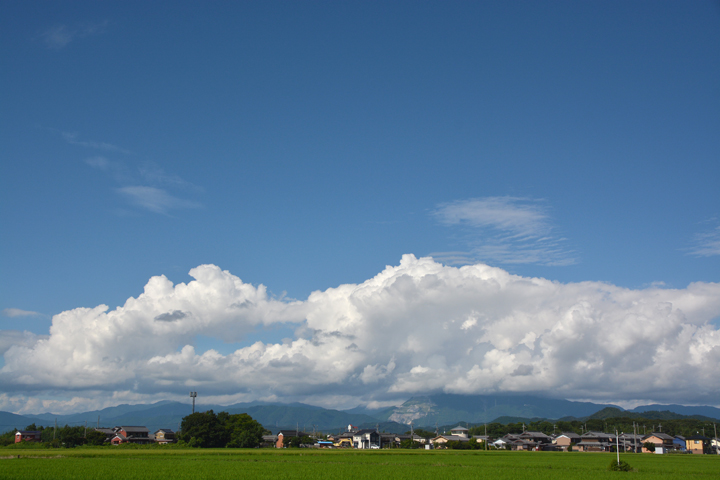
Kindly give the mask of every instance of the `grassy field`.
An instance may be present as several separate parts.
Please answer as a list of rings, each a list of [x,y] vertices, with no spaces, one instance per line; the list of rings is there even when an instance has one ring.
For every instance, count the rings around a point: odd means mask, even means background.
[[[679,478],[684,479],[720,479],[720,456],[702,455],[685,455],[621,454],[621,459],[634,466],[635,472],[609,472],[606,468],[616,455],[595,453],[426,451],[391,450],[387,451],[305,450],[282,450],[266,449],[258,450],[140,449],[136,450],[101,447],[51,450],[0,449],[0,479],[120,479],[209,479],[218,480],[246,478],[274,479],[283,478],[314,479],[318,478],[379,479],[452,479],[476,477],[491,479],[593,479],[628,477],[635,479]]]

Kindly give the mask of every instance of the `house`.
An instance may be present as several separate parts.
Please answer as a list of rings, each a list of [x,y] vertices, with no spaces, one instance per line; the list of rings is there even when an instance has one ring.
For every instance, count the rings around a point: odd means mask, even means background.
[[[585,452],[604,452],[611,451],[611,445],[614,445],[615,441],[615,437],[611,435],[602,432],[588,431],[581,436],[581,441],[577,445],[578,451]]]
[[[120,426],[113,428],[115,435],[110,441],[111,444],[116,445],[125,443],[144,444],[150,444],[154,442],[154,439],[150,437],[148,428],[141,426]]]
[[[518,439],[516,435],[512,434],[508,434],[493,442],[493,445],[498,449],[509,449],[514,441]]]
[[[618,442],[620,451],[629,452],[640,452],[642,447],[642,435],[638,435],[629,433],[622,433],[618,438]]]
[[[581,436],[573,432],[564,432],[554,438],[553,442],[559,450],[563,451],[567,451],[571,445],[576,445],[582,441]]]
[[[529,440],[525,440],[518,438],[511,442],[511,449],[515,451],[523,451],[523,450],[527,451],[536,450],[537,444],[536,442]]]
[[[466,428],[459,425],[451,429],[451,435],[453,435],[468,438],[469,434],[469,430]]]
[[[264,447],[274,447],[276,446],[278,437],[275,435],[270,434],[272,435],[263,435],[262,437],[262,441],[261,446]]]
[[[686,450],[694,454],[703,454],[709,451],[709,447],[711,439],[707,437],[700,435],[696,435],[692,436],[686,437]]]
[[[116,429],[114,428],[95,428],[94,430],[105,434],[106,436],[105,442],[109,442],[115,437],[116,433]]]
[[[655,444],[655,449],[654,453],[658,454],[662,454],[667,453],[674,449],[673,444],[674,438],[667,434],[659,432],[654,432],[642,438],[642,444],[649,442]],[[643,446],[642,451],[644,453],[651,452]]]
[[[522,441],[527,442],[527,446],[528,445],[532,444],[533,449],[537,451],[542,450],[544,445],[546,447],[552,445],[552,439],[547,435],[541,432],[526,431],[519,435],[518,434],[518,439]]]
[[[17,431],[15,435],[15,443],[19,443],[24,441],[27,442],[41,442],[41,431]]]
[[[673,448],[678,451],[686,452],[686,438],[680,435],[676,435],[673,440]]]
[[[170,429],[160,429],[155,432],[154,437],[156,443],[161,444],[176,443],[176,439],[175,432]]]
[[[422,444],[426,444],[428,441],[427,439],[416,434],[410,435],[393,434],[393,441],[399,446],[401,442],[412,439],[414,443],[415,442]]]
[[[359,449],[380,448],[380,436],[379,432],[375,429],[363,429],[353,433],[353,447]]]
[[[452,441],[464,442],[468,442],[469,440],[468,436],[456,435],[452,435],[443,434],[445,435],[440,435],[434,438],[430,439],[431,444],[436,448],[444,448],[445,444]]]

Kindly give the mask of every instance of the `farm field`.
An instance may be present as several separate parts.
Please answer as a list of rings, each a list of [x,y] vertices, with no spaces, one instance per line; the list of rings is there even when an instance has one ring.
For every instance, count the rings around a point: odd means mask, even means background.
[[[174,449],[117,449],[100,447],[54,450],[38,450],[0,449],[0,479],[90,479],[103,478],[142,479],[210,479],[217,480],[247,478],[271,479],[286,478],[308,479],[349,477],[355,479],[451,479],[477,477],[496,479],[596,479],[612,478],[655,479],[659,478],[716,479],[720,477],[720,456],[704,455],[685,455],[621,454],[621,460],[627,461],[636,471],[627,473],[606,471],[615,454],[537,452],[399,451],[282,450]]]

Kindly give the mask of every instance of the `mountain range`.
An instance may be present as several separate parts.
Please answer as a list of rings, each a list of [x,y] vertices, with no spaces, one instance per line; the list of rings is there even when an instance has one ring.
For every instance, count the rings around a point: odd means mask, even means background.
[[[526,395],[467,395],[438,394],[414,397],[399,406],[380,409],[369,409],[362,407],[341,411],[298,403],[289,404],[260,402],[242,403],[227,406],[202,404],[196,405],[196,411],[226,411],[231,414],[247,413],[269,430],[275,432],[281,429],[299,429],[305,431],[337,432],[353,425],[362,428],[376,428],[390,432],[406,432],[411,422],[417,428],[451,425],[461,422],[475,424],[497,422],[506,423],[520,419],[579,419],[599,415],[603,418],[619,416],[668,419],[692,417],[706,419],[720,419],[720,409],[712,406],[644,405],[627,411],[616,405],[579,402]],[[183,417],[191,413],[190,404],[171,401],[162,401],[151,404],[121,405],[100,410],[64,415],[49,414],[21,415],[0,411],[0,433],[14,428],[22,429],[31,424],[50,426],[55,425],[82,425],[108,427],[119,425],[145,425],[153,432],[160,428],[178,429]]]

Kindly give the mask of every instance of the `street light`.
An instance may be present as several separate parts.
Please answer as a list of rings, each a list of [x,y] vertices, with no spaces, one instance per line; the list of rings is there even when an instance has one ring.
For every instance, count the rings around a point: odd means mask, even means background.
[[[189,394],[192,399],[192,412],[194,415],[195,405],[195,399],[197,396],[197,392],[190,392],[190,394]]]

